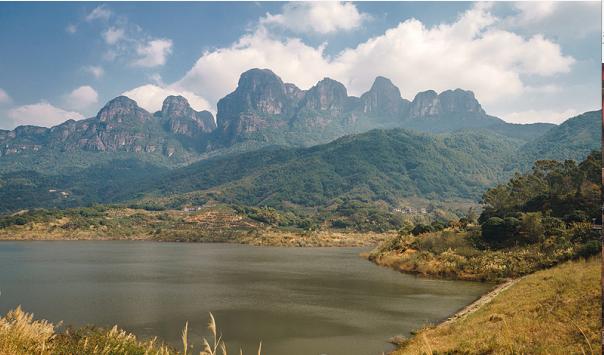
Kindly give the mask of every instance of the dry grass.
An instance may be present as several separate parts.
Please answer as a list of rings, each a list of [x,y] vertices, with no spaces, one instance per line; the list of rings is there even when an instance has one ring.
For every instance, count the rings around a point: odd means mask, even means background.
[[[212,336],[210,342],[206,338],[202,339],[203,350],[196,352],[191,351],[188,335],[189,330],[187,321],[182,332],[182,338],[183,350],[179,351],[157,343],[156,339],[148,341],[141,341],[132,334],[120,329],[116,326],[108,330],[103,328],[87,327],[75,329],[69,328],[62,332],[57,331],[57,326],[45,320],[34,320],[33,315],[25,312],[19,307],[0,318],[0,355],[29,355],[33,354],[46,355],[73,355],[77,354],[98,355],[181,355],[228,355],[226,343],[222,339],[222,335],[218,335],[218,330],[213,316],[211,313],[208,328]],[[261,355],[262,342],[256,354]],[[242,355],[241,349],[238,354]]]
[[[394,354],[584,354],[600,354],[601,308],[601,292],[600,283],[601,257],[596,257],[586,261],[572,261],[547,270],[539,271],[524,278],[495,297],[492,301],[476,311],[455,321],[421,330],[398,350]]]

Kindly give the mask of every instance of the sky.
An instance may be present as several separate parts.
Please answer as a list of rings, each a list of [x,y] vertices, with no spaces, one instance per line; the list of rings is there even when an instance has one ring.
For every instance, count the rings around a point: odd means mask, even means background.
[[[255,67],[270,69],[286,81],[306,90],[323,78],[329,77],[344,83],[350,95],[359,96],[370,88],[375,76],[385,76],[400,88],[403,97],[410,100],[419,92],[432,89],[438,92],[457,88],[472,90],[488,113],[514,123],[549,122],[558,123],[583,112],[600,108],[601,41],[600,2],[304,2],[162,2],[142,3],[138,2],[0,3],[0,130],[26,124],[50,127],[69,119],[93,117],[106,102],[119,95],[126,95],[151,112],[159,110],[166,95],[184,95],[195,109],[215,112],[217,101],[235,89],[240,73]]]

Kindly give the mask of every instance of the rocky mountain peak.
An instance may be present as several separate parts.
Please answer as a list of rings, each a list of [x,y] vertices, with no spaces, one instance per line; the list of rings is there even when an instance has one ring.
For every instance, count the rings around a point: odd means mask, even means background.
[[[216,126],[213,115],[208,111],[204,111],[198,112],[191,108],[187,99],[182,96],[169,96],[164,100],[160,114],[162,119],[165,123],[165,127],[172,133],[180,134],[192,137],[203,132],[205,133],[210,132],[216,128]]]
[[[102,122],[116,122],[121,123],[126,120],[131,121],[137,121],[142,122],[151,118],[151,115],[146,111],[138,106],[135,101],[125,96],[118,96],[110,101],[101,109],[97,115],[97,119]]]
[[[323,111],[342,112],[347,98],[348,98],[347,91],[343,84],[330,78],[325,78],[320,81],[306,93],[302,104],[304,108],[319,111]]]
[[[370,90],[361,96],[362,109],[364,113],[378,115],[384,115],[389,117],[400,116],[402,110],[408,105],[408,101],[401,98],[400,91],[389,79],[379,76],[375,80]]]
[[[286,99],[286,90],[284,84],[280,78],[271,71],[267,69],[252,69],[241,74],[236,90],[218,102],[218,111],[227,115],[237,114],[238,112],[253,111],[260,113],[276,115],[283,113]]]
[[[435,116],[446,114],[459,114],[486,115],[480,104],[476,99],[473,92],[460,89],[454,90],[447,90],[439,94],[432,90],[430,90],[418,93],[411,104],[410,111],[411,118]]]
[[[477,99],[475,97],[474,92],[460,89],[456,89],[454,90],[448,90],[443,92],[439,95],[439,99],[441,107],[444,112],[466,112],[485,113]]]
[[[163,103],[161,111],[163,116],[173,115],[178,116],[185,116],[192,110],[187,99],[182,96],[171,96],[166,97]]]

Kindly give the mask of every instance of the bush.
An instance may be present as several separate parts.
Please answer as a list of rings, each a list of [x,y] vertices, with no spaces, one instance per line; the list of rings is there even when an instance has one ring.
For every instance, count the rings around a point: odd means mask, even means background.
[[[412,229],[411,233],[416,236],[424,233],[433,232],[434,230],[432,226],[430,225],[422,224],[418,224]]]
[[[14,219],[14,224],[17,225],[23,225],[27,224],[28,220],[22,216],[19,216]]]
[[[507,217],[503,219],[496,217],[490,217],[482,226],[482,238],[488,243],[493,246],[502,246],[507,244],[514,239],[517,234],[520,225],[520,221],[514,217]]]
[[[586,258],[601,253],[602,249],[602,245],[600,240],[591,240],[586,243],[579,246],[576,252],[576,258]]]
[[[600,231],[593,229],[591,223],[587,222],[581,222],[579,223],[573,223],[568,230],[568,234],[569,238],[572,242],[579,243],[586,243],[590,241],[596,240],[600,240]]]

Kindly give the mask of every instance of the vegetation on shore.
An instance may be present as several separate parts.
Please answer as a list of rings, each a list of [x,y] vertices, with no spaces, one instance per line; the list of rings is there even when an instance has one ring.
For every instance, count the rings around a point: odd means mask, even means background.
[[[248,209],[234,208],[224,205],[213,206],[189,212],[172,210],[150,211],[150,210],[97,205],[97,206],[64,210],[32,210],[0,217],[0,240],[138,240],[192,242],[223,242],[256,245],[287,246],[370,246],[392,237],[394,233],[361,232],[352,230],[340,229],[319,230],[298,228],[280,225],[288,216],[270,209]]]
[[[600,284],[601,258],[595,257],[588,260],[571,261],[547,270],[543,270],[527,276],[497,295],[488,303],[461,318],[433,327],[427,327],[417,332],[414,337],[402,343],[400,349],[393,351],[393,355],[414,354],[588,354],[601,354],[601,288]]]
[[[392,267],[397,270],[429,276],[470,280],[499,280],[521,276],[552,266],[564,261],[597,254],[601,249],[600,230],[594,228],[594,222],[601,223],[600,210],[600,153],[595,152],[578,165],[574,162],[538,161],[531,172],[524,175],[517,175],[507,183],[488,190],[483,197],[485,207],[477,221],[466,218],[453,223],[443,230],[435,232],[432,226],[403,228],[397,236],[383,243],[369,254],[369,259],[381,265]]]

